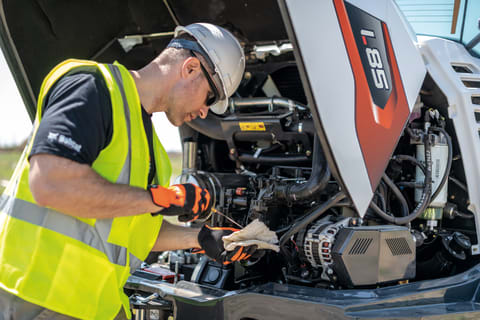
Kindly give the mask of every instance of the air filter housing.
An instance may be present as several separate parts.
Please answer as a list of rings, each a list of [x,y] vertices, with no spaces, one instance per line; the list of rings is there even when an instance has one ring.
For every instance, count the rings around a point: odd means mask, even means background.
[[[415,244],[413,238],[408,229],[400,226],[367,226],[365,227],[346,227],[339,230],[332,251],[332,255],[333,261],[332,268],[338,278],[339,283],[349,287],[369,285],[415,278]]]

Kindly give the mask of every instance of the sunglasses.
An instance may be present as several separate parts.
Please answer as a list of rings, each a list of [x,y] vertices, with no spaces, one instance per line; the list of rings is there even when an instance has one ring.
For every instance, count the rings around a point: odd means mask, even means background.
[[[201,69],[210,86],[210,90],[207,97],[205,102],[206,106],[210,106],[216,103],[218,100],[219,95],[215,85],[209,73],[203,65],[201,61],[195,54],[192,50],[191,52],[191,56],[196,58],[199,59]]]

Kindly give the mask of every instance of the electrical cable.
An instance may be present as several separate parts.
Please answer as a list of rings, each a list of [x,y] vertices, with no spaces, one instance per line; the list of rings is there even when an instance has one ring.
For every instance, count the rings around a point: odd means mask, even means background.
[[[406,216],[402,217],[394,217],[390,215],[382,210],[373,202],[370,203],[370,208],[379,216],[385,220],[391,223],[399,225],[404,225],[412,221],[422,214],[425,210],[429,204],[431,199],[432,179],[432,166],[431,151],[430,138],[428,134],[424,138],[425,149],[425,161],[426,165],[425,178],[424,183],[425,187],[422,193],[420,200],[417,205],[413,212]]]

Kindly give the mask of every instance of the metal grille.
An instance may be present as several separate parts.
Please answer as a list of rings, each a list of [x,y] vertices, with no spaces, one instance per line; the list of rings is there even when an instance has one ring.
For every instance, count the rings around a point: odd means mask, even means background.
[[[463,84],[467,87],[470,88],[480,88],[480,81],[468,80],[462,80]]]
[[[473,104],[476,104],[480,105],[480,96],[472,96],[471,99]]]
[[[480,112],[475,112],[475,119],[477,123],[480,123]]]
[[[373,238],[358,238],[353,245],[350,250],[348,254],[351,255],[360,255],[365,253],[368,249],[373,240]]]
[[[402,237],[403,238],[389,238],[385,239],[389,248],[390,249],[393,256],[402,255],[407,255],[412,254],[412,252],[410,248],[406,239]]]
[[[468,67],[464,66],[456,65],[452,65],[452,68],[458,73],[472,73],[472,72]]]

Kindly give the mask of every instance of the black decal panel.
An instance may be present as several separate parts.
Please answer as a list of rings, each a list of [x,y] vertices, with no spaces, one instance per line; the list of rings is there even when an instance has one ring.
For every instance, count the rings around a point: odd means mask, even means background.
[[[373,102],[380,108],[384,109],[392,90],[392,83],[389,63],[387,57],[384,37],[382,29],[382,21],[352,5],[345,1],[346,9],[359,53],[367,80]]]

